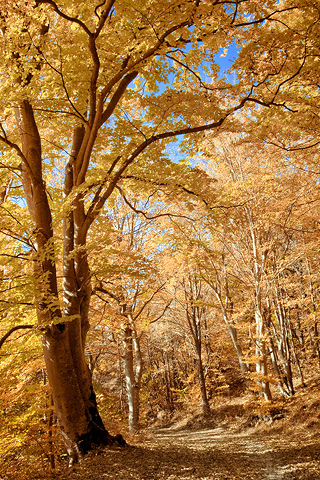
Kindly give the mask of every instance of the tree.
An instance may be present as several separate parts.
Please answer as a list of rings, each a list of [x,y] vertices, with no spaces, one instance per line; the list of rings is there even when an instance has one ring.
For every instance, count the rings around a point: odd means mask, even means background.
[[[166,282],[160,283],[158,267],[163,252],[159,252],[159,228],[154,221],[138,217],[139,202],[137,198],[129,199],[125,197],[119,196],[114,205],[113,209],[109,209],[106,214],[100,216],[100,228],[99,243],[93,255],[97,256],[92,267],[94,292],[99,298],[99,308],[103,302],[108,303],[110,319],[106,319],[107,325],[102,321],[102,328],[107,327],[118,345],[123,345],[122,352],[128,409],[128,422],[130,432],[135,433],[139,432],[139,413],[141,382],[143,371],[143,358],[141,348],[141,338],[150,324],[155,322],[161,318],[169,305],[159,306],[158,298],[161,293]],[[106,244],[111,242],[100,242],[103,230],[114,239],[109,248],[107,259],[100,252],[101,246],[106,253]],[[110,220],[113,226],[110,232]]]
[[[233,315],[233,307],[235,300],[232,295],[230,283],[235,283],[230,280],[226,264],[225,254],[222,249],[221,255],[217,256],[217,250],[213,253],[207,246],[205,247],[206,255],[203,255],[201,263],[201,277],[208,286],[210,287],[214,294],[221,311],[223,319],[226,325],[238,358],[240,368],[243,373],[247,373],[249,370],[248,366],[244,360],[242,348],[238,338],[238,334]]]
[[[304,263],[301,259],[305,257],[305,234],[313,246],[315,230],[313,226],[317,216],[317,176],[305,171],[297,171],[283,164],[281,154],[272,147],[261,144],[247,144],[247,135],[222,135],[220,139],[215,138],[210,145],[206,144],[207,150],[212,152],[207,168],[212,171],[218,181],[216,191],[221,191],[222,215],[218,224],[210,215],[201,226],[202,235],[198,235],[198,247],[202,253],[199,262],[202,272],[202,277],[214,291],[224,315],[229,314],[228,326],[232,320],[235,325],[246,315],[256,333],[250,335],[254,353],[249,363],[255,362],[256,374],[250,374],[259,384],[258,388],[267,400],[272,396],[269,383],[273,382],[275,377],[281,392],[286,396],[294,393],[292,366],[296,367],[303,384],[303,375],[298,354],[299,346],[297,340],[300,336],[302,344],[304,335],[301,321],[305,321],[308,308],[313,309],[312,290],[304,278],[306,274]]]
[[[187,277],[182,278],[181,285],[184,296],[182,307],[185,312],[187,322],[192,339],[196,356],[198,375],[198,379],[200,388],[202,405],[202,410],[204,417],[210,415],[210,407],[208,399],[202,353],[202,349],[203,333],[202,335],[203,324],[206,324],[206,312],[207,308],[204,304],[203,293],[203,287],[202,283],[192,271]]]
[[[259,138],[263,141],[277,147],[277,154],[282,151],[284,159],[302,168],[308,163],[310,170],[316,164],[319,150],[318,134],[319,130],[319,117],[317,112],[319,107],[318,83],[319,77],[318,63],[319,59],[318,39],[320,24],[318,2],[308,2],[298,0],[293,2],[282,2],[281,10],[270,22],[266,22],[263,28],[256,28],[254,33],[248,29],[241,32],[236,41],[242,46],[244,41],[247,45],[240,51],[237,60],[233,65],[238,74],[238,82],[245,88],[250,88],[253,79],[257,80],[253,88],[256,95],[265,102],[276,99],[277,107],[270,109],[256,109],[251,118],[252,122],[251,129],[247,123],[246,132],[251,132],[254,143]]]

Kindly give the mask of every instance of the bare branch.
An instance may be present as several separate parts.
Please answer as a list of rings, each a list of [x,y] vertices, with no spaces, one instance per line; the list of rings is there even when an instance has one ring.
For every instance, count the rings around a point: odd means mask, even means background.
[[[192,218],[185,215],[180,214],[164,213],[160,213],[155,215],[149,216],[143,211],[138,209],[131,204],[124,194],[123,190],[117,185],[116,187],[119,192],[121,195],[124,201],[130,208],[132,210],[137,214],[141,214],[142,215],[148,220],[153,220],[162,217],[173,217],[184,218],[191,221],[195,221]]]
[[[94,288],[94,294],[97,291],[105,294],[112,298],[119,304],[121,300],[121,299],[110,291],[103,287],[101,283],[100,284],[100,285]]]
[[[153,299],[158,292],[162,290],[165,285],[165,283],[164,283],[158,287],[151,295],[148,300],[145,301],[140,309],[137,313],[133,318],[133,321],[135,321],[141,314],[145,308]]]
[[[170,306],[172,302],[172,300],[170,300],[166,305],[160,315],[154,319],[149,322],[151,324],[155,323],[156,322],[162,318],[167,310]]]
[[[317,146],[320,144],[320,141],[318,141],[312,144],[308,145],[303,145],[295,147],[286,147],[275,142],[270,141],[266,141],[267,144],[272,145],[287,152],[290,152],[304,150],[316,147]]]

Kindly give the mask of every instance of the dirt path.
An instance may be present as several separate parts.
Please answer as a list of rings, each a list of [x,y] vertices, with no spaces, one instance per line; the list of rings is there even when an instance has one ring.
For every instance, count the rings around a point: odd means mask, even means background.
[[[121,450],[106,450],[86,458],[79,469],[59,477],[60,479],[87,480],[237,480],[320,480],[320,443],[297,438],[284,438],[279,434],[268,435],[264,433],[242,434],[230,432],[220,428],[192,431],[188,430],[178,431],[167,429],[159,430],[152,435],[152,440],[144,441],[141,446],[131,447]]]

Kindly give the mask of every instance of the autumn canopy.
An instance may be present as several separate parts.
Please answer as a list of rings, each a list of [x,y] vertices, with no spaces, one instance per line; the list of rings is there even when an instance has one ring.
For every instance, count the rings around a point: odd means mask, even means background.
[[[320,2],[299,0],[268,1],[244,0],[91,0],[73,2],[68,0],[2,1],[0,17],[0,101],[0,253],[0,335],[2,351],[22,334],[28,348],[42,338],[43,356],[58,422],[72,462],[98,444],[124,443],[123,438],[108,434],[98,410],[87,349],[98,341],[94,335],[87,343],[90,327],[118,338],[118,358],[124,358],[130,423],[134,431],[138,424],[138,407],[143,367],[139,333],[171,317],[184,318],[198,367],[200,395],[205,415],[210,411],[202,356],[212,359],[214,347],[208,337],[201,341],[201,328],[209,332],[210,315],[217,316],[225,327],[240,371],[254,382],[266,400],[273,398],[267,369],[272,369],[273,383],[286,395],[294,392],[289,366],[293,354],[281,335],[292,337],[290,313],[303,289],[307,298],[298,317],[304,318],[310,353],[319,355],[313,270],[316,216],[301,210],[307,199],[318,202],[315,192],[319,121],[319,30]],[[288,306],[283,306],[285,292],[276,286],[282,274],[291,281],[285,293],[296,299]],[[230,62],[230,73],[218,67],[225,55]],[[246,335],[250,321],[255,330],[255,340],[250,342]],[[12,351],[7,352],[3,371],[10,371]],[[103,310],[104,331],[96,320]],[[34,371],[42,369],[41,357]],[[177,388],[169,386],[168,397]],[[309,238],[299,233],[309,231]]]

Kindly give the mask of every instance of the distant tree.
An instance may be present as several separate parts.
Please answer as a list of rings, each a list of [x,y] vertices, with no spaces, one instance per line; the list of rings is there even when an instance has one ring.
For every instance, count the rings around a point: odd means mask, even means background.
[[[100,310],[103,302],[108,303],[108,314],[111,318],[99,322],[100,329],[107,327],[118,345],[122,345],[122,356],[128,405],[128,422],[130,432],[135,433],[139,432],[139,413],[141,382],[143,371],[143,356],[140,345],[142,336],[150,324],[155,322],[163,316],[170,302],[159,302],[158,297],[161,296],[164,285],[159,278],[159,264],[161,258],[159,229],[155,223],[138,214],[138,209],[144,206],[135,199],[129,201],[125,196],[125,201],[120,197],[115,203],[114,207],[100,217],[100,225],[101,235],[104,230],[108,238],[103,241],[100,234],[98,245],[93,238],[90,244],[92,248],[91,256],[98,256],[93,262],[92,268],[94,293],[99,299],[98,303]],[[107,259],[101,254],[101,249],[108,252]],[[158,218],[155,211],[152,218]]]
[[[217,226],[216,219],[208,217],[202,229],[202,238],[197,242],[202,254],[199,261],[203,278],[213,289],[224,314],[229,313],[229,322],[246,316],[254,320],[255,333],[251,332],[251,339],[254,349],[255,377],[265,398],[270,400],[271,394],[269,383],[276,377],[281,392],[286,395],[294,394],[292,364],[296,367],[303,383],[303,376],[294,336],[302,334],[301,319],[307,316],[306,303],[312,302],[312,298],[305,300],[310,287],[302,279],[306,273],[303,261],[306,235],[308,230],[312,247],[315,233],[313,226],[318,215],[316,206],[318,201],[316,190],[317,177],[307,172],[296,171],[283,164],[280,152],[262,144],[248,145],[245,136],[223,136],[219,139],[214,139],[211,144],[212,158],[207,167],[218,181],[216,191],[221,191],[221,209],[224,213]],[[244,292],[239,296],[238,291]]]

